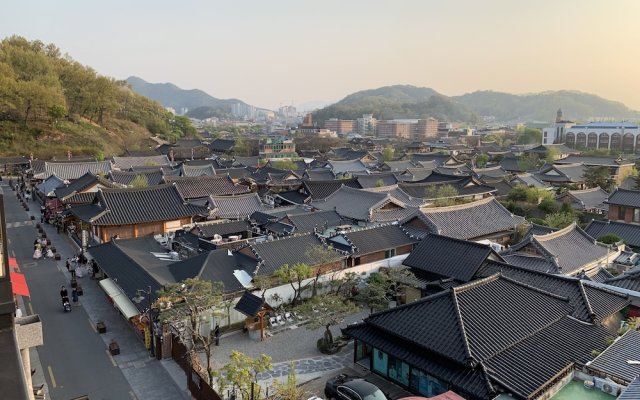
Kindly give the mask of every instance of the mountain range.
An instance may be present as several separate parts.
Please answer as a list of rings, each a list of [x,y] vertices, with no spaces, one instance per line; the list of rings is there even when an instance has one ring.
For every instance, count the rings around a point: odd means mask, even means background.
[[[395,85],[356,92],[335,103],[313,112],[314,120],[320,124],[330,118],[354,119],[366,114],[372,114],[379,119],[408,118],[423,118],[432,117],[442,121],[459,121],[475,124],[483,118],[488,120],[505,123],[525,122],[547,123],[554,120],[558,108],[562,108],[565,118],[577,121],[612,119],[621,120],[640,119],[640,112],[631,109],[619,102],[608,100],[595,95],[576,91],[563,90],[519,95],[501,92],[487,91],[478,91],[458,96],[446,96],[431,88],[408,85]],[[171,83],[149,83],[140,78],[132,76],[127,79],[133,90],[179,112],[184,108],[188,109],[188,116],[201,119],[214,116],[223,118],[238,116],[251,105],[237,99],[218,99],[198,89],[184,90]]]

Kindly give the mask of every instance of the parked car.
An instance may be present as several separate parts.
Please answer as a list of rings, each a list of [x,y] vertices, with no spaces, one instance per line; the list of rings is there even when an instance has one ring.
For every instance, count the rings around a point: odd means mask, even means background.
[[[349,376],[345,374],[340,374],[328,380],[325,386],[325,397],[330,400],[388,400],[388,397],[375,385],[362,378]]]

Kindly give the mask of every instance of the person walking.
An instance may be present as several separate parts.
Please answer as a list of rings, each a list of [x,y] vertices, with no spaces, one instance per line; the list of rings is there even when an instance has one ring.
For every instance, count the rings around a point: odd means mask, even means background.
[[[217,322],[214,330],[215,344],[217,346],[219,346],[220,334],[219,324],[218,326]]]
[[[61,286],[60,294],[63,299],[66,297],[68,297],[68,292],[65,286]]]
[[[70,270],[69,270],[71,274],[71,278],[74,279],[75,279],[76,275],[76,262],[73,262],[70,266]]]
[[[70,261],[68,257],[67,256],[66,263],[66,267],[67,271],[70,271]]]
[[[72,301],[75,303],[79,302],[78,301],[78,292],[76,288],[73,288],[72,291]]]

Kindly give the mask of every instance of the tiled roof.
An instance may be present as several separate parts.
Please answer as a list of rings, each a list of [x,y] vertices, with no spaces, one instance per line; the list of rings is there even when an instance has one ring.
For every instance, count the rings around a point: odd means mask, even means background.
[[[216,174],[215,170],[211,164],[207,165],[199,166],[193,166],[186,164],[182,164],[180,167],[181,172],[181,176],[190,177],[211,176]]]
[[[234,277],[234,271],[240,269],[234,253],[229,254],[228,249],[219,249],[203,253],[182,261],[176,262],[169,266],[169,269],[177,283],[189,278],[199,277],[202,280],[214,282],[221,282],[224,286],[224,293],[230,293],[237,292],[244,289],[243,285]]]
[[[602,350],[606,345],[602,340],[612,332],[598,325],[585,324],[567,317],[573,308],[567,299],[496,274],[492,276],[390,310],[370,315],[363,324],[351,325],[342,331],[363,340],[452,385],[454,389],[473,394],[474,398],[493,398],[496,392],[492,384],[501,386],[518,396],[527,398],[574,361],[584,363],[590,359],[591,350]],[[459,374],[464,371],[463,377],[451,373],[452,362]],[[481,379],[487,375],[490,379]]]
[[[388,194],[371,192],[342,186],[341,188],[326,198],[312,201],[311,205],[316,208],[323,210],[334,210],[344,218],[349,218],[364,221],[391,221],[404,218],[410,213],[415,211],[413,207],[408,207],[391,198]]]
[[[471,176],[467,174],[462,176],[458,175],[445,174],[438,171],[439,170],[433,170],[427,177],[422,180],[415,182],[418,183],[448,183],[460,181],[460,180],[470,178]]]
[[[531,223],[528,230],[526,235],[542,235],[547,234],[558,231],[558,228],[550,227],[533,223]]]
[[[209,146],[210,149],[215,152],[227,152],[232,150],[235,145],[235,140],[223,139],[214,139]]]
[[[570,190],[556,198],[561,199],[565,196],[572,198],[572,207],[582,210],[590,210],[595,209],[604,210],[608,210],[608,205],[604,203],[610,195],[607,192],[599,187],[581,190]]]
[[[376,187],[394,185],[398,183],[398,181],[393,173],[381,173],[380,174],[360,175],[354,176],[362,188],[374,188]]]
[[[387,161],[382,164],[382,169],[392,171],[397,171],[401,172],[407,170],[407,169],[416,168],[417,165],[410,160],[404,160],[400,161]],[[435,168],[435,164],[434,167],[432,168]]]
[[[437,207],[421,209],[421,211],[427,219],[436,229],[433,233],[460,239],[472,239],[490,235],[501,232],[514,231],[516,227],[524,222],[524,218],[512,214],[494,198],[490,197],[485,199],[469,203],[445,207]]]
[[[238,311],[247,316],[251,317],[255,317],[260,310],[266,302],[265,299],[247,291],[245,291],[240,299],[237,303],[234,308]]]
[[[479,177],[485,176],[497,178],[502,178],[511,174],[506,171],[499,165],[498,166],[483,168],[473,168],[473,173]]]
[[[640,292],[640,269],[626,272],[616,277],[609,279],[605,281],[606,284],[626,289],[635,291]]]
[[[100,177],[89,172],[86,173],[86,174],[69,184],[59,187],[54,191],[56,196],[62,201],[66,201],[68,197],[69,197],[90,187],[93,185],[101,184],[104,187],[114,187],[114,185]]]
[[[154,156],[130,157],[113,157],[113,168],[124,170],[128,170],[129,168],[136,167],[155,166],[159,167],[164,166],[170,166],[171,164],[170,160],[168,159],[166,155],[158,155]]]
[[[463,197],[484,194],[489,194],[497,191],[494,187],[482,184],[469,177],[464,177],[456,180],[452,180],[445,183],[416,182],[399,184],[398,187],[411,196],[426,199],[432,199],[435,197],[430,193],[436,193],[437,189],[446,185],[452,186],[458,194],[458,197]]]
[[[241,219],[245,219],[256,211],[262,211],[265,207],[257,193],[250,193],[231,196],[209,196],[209,203],[211,211],[211,215],[220,218]]]
[[[410,168],[397,175],[400,181],[407,182],[412,182],[421,181],[425,179],[430,176],[433,170],[425,168]]]
[[[632,165],[635,163],[629,160],[615,157],[599,157],[591,156],[573,155],[569,155],[568,157],[554,161],[555,164],[563,164],[578,163],[582,163],[588,166],[602,166],[617,167],[621,165]]]
[[[640,399],[640,376],[637,376],[626,388],[623,392],[616,400],[635,400]]]
[[[246,177],[251,175],[251,173],[248,169],[244,168],[218,168],[220,169],[216,169],[216,175],[221,175],[228,176],[233,179],[238,180]]]
[[[412,196],[397,185],[388,186],[375,188],[363,189],[371,192],[380,193],[385,193],[395,200],[408,206],[415,207],[420,207],[426,204],[427,202],[426,200],[420,197],[416,197]]]
[[[154,186],[160,184],[163,178],[163,172],[159,167],[154,171],[141,171],[137,172],[131,171],[119,171],[113,170],[109,172],[109,178],[112,182],[127,186],[132,185],[132,181],[138,176],[144,176],[147,180],[149,186]]]
[[[42,193],[46,196],[55,196],[55,189],[56,189],[64,184],[64,180],[60,178],[55,175],[51,175],[40,183],[36,185],[36,189]]]
[[[38,173],[34,173],[34,178],[39,179],[45,179],[53,174],[64,180],[74,180],[79,178],[88,172],[95,174],[108,174],[111,169],[111,161],[102,161],[100,162],[45,162],[43,171]]]
[[[287,191],[275,193],[274,192],[274,196],[280,198],[288,203],[292,204],[301,205],[306,204],[311,199],[310,196],[305,195],[296,190],[291,190]]]
[[[65,198],[64,203],[66,205],[71,205],[90,204],[94,202],[95,196],[97,192],[82,192],[80,193],[76,193],[69,196]]]
[[[247,186],[236,184],[228,177],[223,175],[215,175],[211,176],[200,176],[194,177],[190,176],[178,177],[165,177],[164,180],[167,183],[173,183],[183,198],[188,199],[204,198],[210,196],[219,196],[243,194],[250,191]]]
[[[323,229],[341,225],[345,222],[336,211],[330,210],[328,211],[318,211],[309,213],[292,215],[287,215],[287,219],[295,226],[297,233],[302,233],[313,232],[316,227]]]
[[[88,221],[94,225],[123,225],[148,222],[175,220],[198,215],[209,215],[206,208],[185,203],[176,188],[172,185],[159,185],[140,189],[100,189],[97,193],[94,205],[100,211]]]
[[[331,170],[324,168],[314,169],[305,171],[303,178],[312,181],[321,181],[334,180],[335,176]]]
[[[482,266],[477,272],[476,277],[488,277],[498,273],[519,282],[568,298],[570,303],[573,307],[572,316],[586,322],[603,321],[626,306],[629,302],[626,296],[610,290],[585,284],[578,278],[540,272],[502,263],[490,261]]]
[[[237,221],[232,221],[217,223],[213,223],[195,224],[194,229],[197,229],[201,236],[208,239],[212,238],[217,234],[221,236],[245,232],[251,230],[251,225],[248,221],[244,220],[239,220]]]
[[[519,253],[502,254],[502,256],[506,263],[537,272],[552,273],[559,273],[558,267],[551,261],[543,257],[529,254]]]
[[[412,268],[428,274],[434,274],[440,277],[451,278],[461,282],[467,282],[473,278],[478,270],[493,253],[492,249],[486,245],[448,237],[435,234],[430,234],[423,238],[417,246],[402,263]],[[497,255],[492,255],[499,259]]]
[[[521,242],[511,247],[505,254],[516,252],[524,248],[531,247],[541,254],[541,256],[556,265],[559,273],[571,275],[576,273],[583,269],[588,268],[607,257],[608,253],[608,249],[604,245],[596,243],[594,239],[586,233],[574,223],[558,231],[544,235],[532,235]]]
[[[521,183],[531,187],[542,188],[546,188],[550,186],[547,183],[543,181],[536,175],[529,173],[523,173],[525,174],[520,174],[512,178],[511,183]]]
[[[346,173],[368,172],[368,167],[358,159],[355,160],[343,161],[329,160],[328,162],[331,169],[335,175]]]
[[[433,161],[439,166],[443,165],[449,161],[454,160],[451,156],[447,154],[435,153],[415,153],[411,155],[411,161],[416,162],[426,161],[428,162]]]
[[[500,161],[500,165],[505,171],[514,172],[525,172],[525,169],[523,168],[523,164],[519,163],[518,159],[514,157],[505,157]]]
[[[536,174],[536,178],[546,182],[569,183],[579,183],[584,182],[584,173],[588,168],[583,164],[567,164],[565,165],[556,165],[548,166],[542,170],[539,174]]]
[[[415,238],[410,238],[399,225],[387,225],[355,231],[337,235],[326,240],[329,244],[333,243],[336,248],[342,250],[347,251],[354,256],[361,256],[373,253],[397,248],[401,246],[415,244],[418,240]]]
[[[344,185],[350,187],[359,189],[362,188],[357,180],[353,179],[339,180],[333,179],[328,181],[312,180],[302,180],[304,191],[307,193],[315,200],[319,199],[323,199],[329,196],[338,190]]]
[[[312,259],[307,253],[312,247],[323,245],[320,239],[313,234],[301,234],[264,242],[250,244],[249,247],[260,264],[257,271],[257,275],[264,276],[268,276],[272,274],[280,267],[285,264],[292,266],[297,263],[304,263],[312,267],[318,265],[318,260]],[[337,251],[335,254],[335,261],[343,258]],[[295,251],[290,250],[295,248]]]
[[[255,167],[259,165],[259,157],[257,156],[247,157],[235,156],[234,159],[233,165],[236,166],[251,167]]]
[[[613,193],[611,193],[606,203],[610,204],[623,206],[628,207],[640,208],[640,191],[617,188]]]
[[[625,244],[634,247],[640,247],[640,225],[623,223],[624,222],[618,222],[607,220],[592,220],[585,229],[586,233],[592,237],[597,239],[606,234],[615,234],[624,240]]]
[[[631,329],[619,338],[592,361],[589,366],[604,372],[626,380],[631,381],[640,375],[640,365],[636,364],[629,364],[627,360],[640,360],[640,348],[638,345],[640,342],[640,332]]]

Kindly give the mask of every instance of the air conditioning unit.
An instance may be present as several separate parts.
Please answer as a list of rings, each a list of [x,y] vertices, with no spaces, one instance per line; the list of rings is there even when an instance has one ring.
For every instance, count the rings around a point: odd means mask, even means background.
[[[610,380],[599,378],[594,378],[595,387],[606,393],[616,396],[621,393],[625,388]]]
[[[228,238],[230,241],[236,241],[241,239],[241,235],[232,235],[228,236]]]

